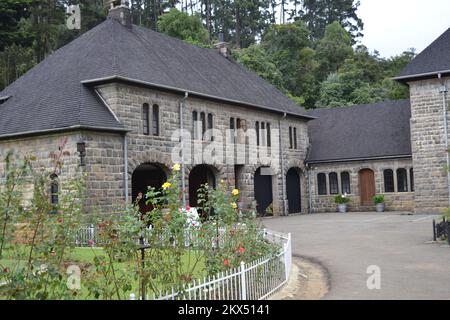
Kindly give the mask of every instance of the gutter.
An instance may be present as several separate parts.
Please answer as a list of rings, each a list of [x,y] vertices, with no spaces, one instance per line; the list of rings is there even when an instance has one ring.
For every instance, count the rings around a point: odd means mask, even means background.
[[[309,214],[312,214],[313,212],[312,201],[311,182],[311,171],[312,169],[309,164],[305,161],[305,166],[308,177],[308,184],[307,189],[308,187],[308,197],[309,211],[308,209]],[[311,143],[309,143],[308,146],[307,150],[306,159],[307,159],[310,153],[311,149]]]
[[[327,164],[331,163],[350,162],[364,161],[375,160],[382,160],[399,159],[403,159],[412,158],[412,153],[407,155],[386,156],[374,157],[359,158],[339,159],[321,160],[305,161],[306,164]]]
[[[443,79],[442,80],[442,76],[439,72],[438,77],[439,81],[440,79],[441,85],[439,91],[442,96],[443,119],[444,125],[444,138],[446,149],[446,159],[447,169],[446,167],[447,174],[448,184],[447,182],[448,194],[448,201],[450,205],[450,157],[449,150],[448,127],[448,116],[447,97],[448,89]]]
[[[192,96],[194,96],[212,100],[226,102],[232,104],[242,105],[246,106],[265,110],[281,114],[285,113],[292,116],[301,118],[309,120],[313,120],[317,118],[316,117],[293,113],[286,113],[286,112],[270,108],[269,107],[250,103],[237,100],[229,99],[217,96],[201,93],[194,91],[188,91],[184,89],[176,87],[158,84],[116,75],[112,76],[94,79],[84,80],[80,82],[84,85],[94,85],[99,83],[116,81],[120,81],[132,83],[142,85],[148,87],[152,87],[180,93],[184,94],[187,93]]]
[[[0,140],[4,139],[19,138],[30,136],[40,135],[45,134],[59,133],[63,132],[79,130],[96,131],[103,132],[107,132],[120,133],[129,132],[131,131],[123,128],[101,127],[90,126],[80,125],[76,125],[67,127],[51,129],[37,130],[8,134],[0,135]]]
[[[287,114],[285,112],[282,117],[279,120],[279,139],[280,151],[279,149],[280,155],[281,165],[282,185],[282,189],[283,209],[283,215],[287,217],[288,214],[286,206],[286,200],[288,200],[286,196],[287,192],[286,191],[286,179],[285,175],[284,158],[283,150],[284,150],[283,146],[283,142],[281,130],[281,122],[286,118]]]
[[[428,77],[432,78],[434,76],[438,76],[439,78],[443,75],[441,74],[450,74],[450,70],[441,70],[443,71],[438,71],[423,73],[411,75],[394,77],[391,79],[393,80],[401,82],[408,82],[403,80],[412,80],[416,78],[421,78]]]

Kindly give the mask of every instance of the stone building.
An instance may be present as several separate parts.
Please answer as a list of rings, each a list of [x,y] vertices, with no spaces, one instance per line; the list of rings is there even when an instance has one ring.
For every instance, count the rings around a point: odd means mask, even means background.
[[[450,60],[443,56],[441,64],[432,64],[433,52],[443,50],[434,44],[420,55],[403,71],[398,80],[411,85],[411,99],[327,110],[307,111],[298,106],[271,85],[232,60],[226,43],[218,43],[215,49],[203,49],[132,24],[130,11],[125,1],[111,1],[111,9],[107,20],[54,53],[0,93],[0,155],[2,159],[9,150],[37,156],[36,167],[50,168],[52,155],[62,139],[67,139],[64,167],[55,179],[55,184],[79,172],[85,172],[87,195],[85,206],[87,211],[96,206],[105,212],[113,210],[116,203],[130,203],[149,186],[161,187],[173,163],[181,163],[185,204],[197,205],[196,189],[205,182],[215,187],[222,179],[230,190],[235,187],[241,190],[241,209],[279,214],[336,211],[334,196],[346,192],[352,200],[350,209],[354,211],[373,210],[372,196],[385,193],[388,210],[436,212],[448,205],[448,179],[444,169],[446,162],[446,143],[442,137],[444,132],[443,107],[446,73],[438,70],[450,70]],[[450,47],[448,36],[440,39]],[[148,209],[141,203],[141,210]]]

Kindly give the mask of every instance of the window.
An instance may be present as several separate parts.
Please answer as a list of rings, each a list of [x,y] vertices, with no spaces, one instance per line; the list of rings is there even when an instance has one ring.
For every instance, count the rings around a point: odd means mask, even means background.
[[[50,177],[51,181],[50,190],[50,202],[53,207],[52,211],[50,213],[54,214],[58,212],[57,211],[56,207],[59,203],[59,188],[58,177],[56,174],[52,174]]]
[[[199,135],[198,128],[198,115],[197,111],[193,111],[192,115],[192,119],[193,133],[194,140],[197,140]]]
[[[318,194],[321,195],[327,195],[327,194],[326,175],[323,173],[319,173],[317,177],[318,181]]]
[[[210,113],[208,113],[207,120],[207,126],[208,130],[212,130],[213,128],[213,115]],[[213,133],[214,132],[210,131],[211,136],[210,140],[212,141],[214,140]]]
[[[350,178],[350,174],[347,172],[342,172],[341,175],[341,187],[342,193],[347,194],[351,194]]]
[[[271,147],[271,128],[270,123],[267,123],[266,129],[267,131],[267,146],[270,147]]]
[[[339,193],[338,182],[338,177],[337,173],[333,173],[335,172],[329,174],[330,191],[331,192],[329,193],[334,195]]]
[[[230,119],[230,129],[233,130],[235,129],[235,124],[234,119],[232,116]]]
[[[204,112],[202,112],[200,114],[201,128],[202,132],[201,130],[202,137],[200,138],[203,140],[204,135],[206,131],[206,116]]]
[[[410,180],[411,188],[411,192],[414,192],[415,191],[414,186],[414,175],[413,168],[411,168],[410,171]]]
[[[293,140],[292,131],[292,127],[289,127],[289,149],[293,149]]]
[[[149,123],[149,105],[147,104],[143,104],[143,133],[144,135],[148,135],[150,134]]]
[[[261,122],[261,145],[264,146],[266,145],[265,136],[266,132],[265,127],[265,122]]]
[[[408,192],[407,174],[407,170],[405,169],[398,169],[397,172],[397,178],[398,192]]]
[[[395,190],[394,185],[394,181],[393,170],[389,169],[385,170],[384,171],[384,188],[386,193],[394,192]]]
[[[255,125],[256,135],[256,141],[258,147],[260,144],[259,126],[259,122],[257,120]]]
[[[159,136],[159,106],[155,104],[152,108],[152,134],[155,136]]]
[[[294,145],[294,149],[297,149],[297,131],[295,126],[293,129],[293,135]]]

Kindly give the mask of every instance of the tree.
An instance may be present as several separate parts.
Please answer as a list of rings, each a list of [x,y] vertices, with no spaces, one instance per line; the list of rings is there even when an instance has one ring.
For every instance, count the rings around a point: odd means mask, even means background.
[[[161,32],[173,37],[175,37],[194,44],[203,45],[208,45],[208,32],[202,24],[199,14],[189,15],[178,10],[179,9],[174,8],[167,13],[160,17],[158,21],[158,30]]]
[[[352,0],[303,0],[303,7],[300,13],[300,17],[306,24],[310,30],[312,39],[316,40],[320,39],[324,36],[326,27],[327,26],[336,21],[349,31],[353,39],[362,36],[363,24],[362,20],[358,17],[357,12],[360,2]]]
[[[5,49],[8,46],[13,44],[29,46],[32,41],[32,35],[20,29],[19,22],[20,24],[21,19],[26,19],[29,15],[28,9],[32,0],[2,0],[0,3],[0,51]]]
[[[325,34],[323,38],[318,42],[317,49],[317,58],[320,66],[318,72],[318,78],[321,80],[325,79],[330,73],[334,73],[338,71],[339,67],[343,64],[345,60],[352,56],[353,52],[351,37],[347,31],[341,26],[339,22],[336,21],[326,27]]]

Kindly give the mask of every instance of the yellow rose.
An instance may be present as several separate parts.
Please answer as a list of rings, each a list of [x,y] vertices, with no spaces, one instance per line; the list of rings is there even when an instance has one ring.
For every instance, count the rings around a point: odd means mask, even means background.
[[[232,191],[232,195],[235,196],[239,195],[239,190],[237,189],[233,189]]]
[[[230,204],[233,209],[236,209],[237,208],[237,204],[234,202]]]
[[[163,189],[166,190],[172,186],[172,184],[168,182],[165,182],[162,186]]]
[[[173,165],[172,170],[175,171],[180,171],[181,166],[179,166],[181,165],[177,163]]]

